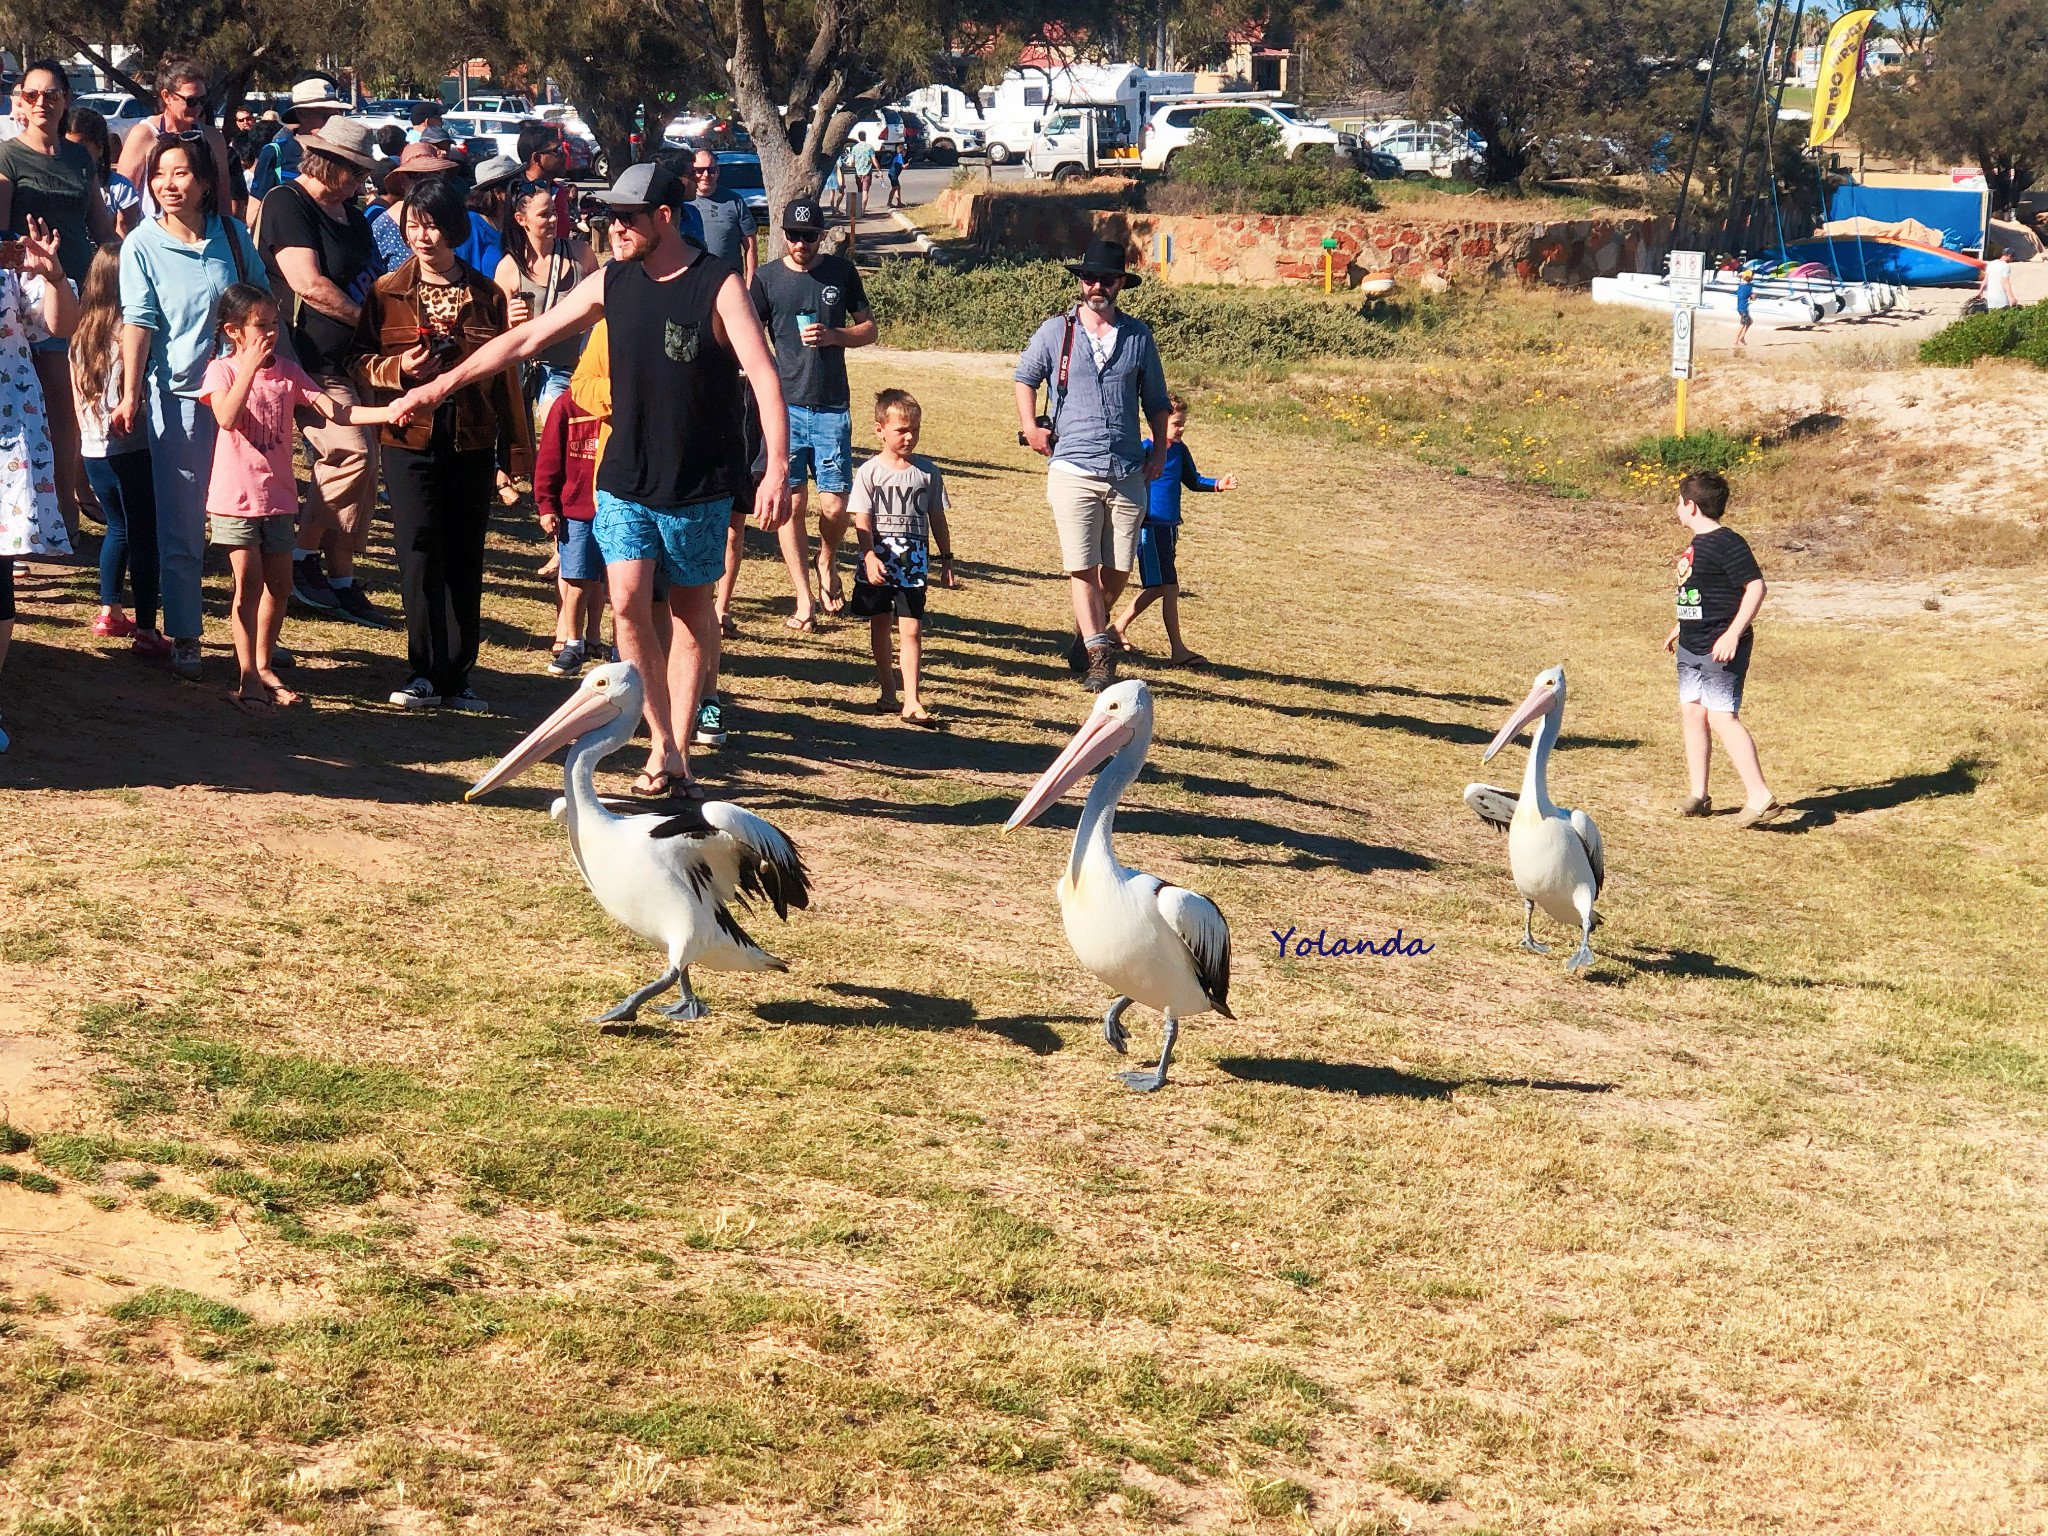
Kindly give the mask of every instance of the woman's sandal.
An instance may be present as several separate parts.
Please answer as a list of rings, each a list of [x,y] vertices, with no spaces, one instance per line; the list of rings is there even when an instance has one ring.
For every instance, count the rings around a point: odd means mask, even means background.
[[[735,621],[729,615],[720,619],[720,630],[722,638],[729,640],[735,640],[740,638],[741,632]]]
[[[816,632],[815,616],[807,616],[801,617],[793,616],[784,620],[784,627],[792,632],[809,634]]]
[[[680,798],[701,802],[705,797],[701,784],[668,769],[657,772],[642,771],[630,787],[629,793],[636,798],[647,800],[669,800]]]
[[[276,706],[266,687],[265,696],[252,698],[246,695],[238,688],[224,690],[227,701],[243,713],[255,717],[268,717],[274,714]]]
[[[899,717],[906,723],[925,729],[942,730],[946,728],[944,721],[929,713],[914,715],[902,712]]]

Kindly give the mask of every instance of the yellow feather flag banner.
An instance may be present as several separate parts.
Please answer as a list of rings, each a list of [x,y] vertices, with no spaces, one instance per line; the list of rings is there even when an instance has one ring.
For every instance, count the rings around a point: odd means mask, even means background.
[[[1834,24],[1827,37],[1818,74],[1808,148],[1817,148],[1829,142],[1842,129],[1851,108],[1861,57],[1861,49],[1866,30],[1877,13],[1873,10],[1858,10],[1844,14]]]

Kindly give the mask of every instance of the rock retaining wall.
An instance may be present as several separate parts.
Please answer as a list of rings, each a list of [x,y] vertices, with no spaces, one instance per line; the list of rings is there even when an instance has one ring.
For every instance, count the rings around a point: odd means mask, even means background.
[[[1149,272],[1158,272],[1159,237],[1170,237],[1172,257],[1165,270],[1168,281],[1267,286],[1322,280],[1324,237],[1335,238],[1335,272],[1348,286],[1377,271],[1408,279],[1511,278],[1531,285],[1583,286],[1595,277],[1660,269],[1665,243],[1655,221],[1642,215],[1563,221],[1428,219],[1387,211],[1290,216],[1242,215],[1164,215],[1088,207],[1085,194],[1074,198],[950,188],[939,200],[949,222],[989,253],[1036,248],[1053,258],[1074,260],[1096,237],[1122,242]]]

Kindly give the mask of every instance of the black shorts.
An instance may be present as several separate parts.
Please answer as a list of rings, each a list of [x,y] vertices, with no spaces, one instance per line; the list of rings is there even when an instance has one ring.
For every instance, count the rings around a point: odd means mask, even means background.
[[[857,617],[873,617],[893,615],[899,618],[923,619],[926,603],[926,588],[872,584],[855,580],[850,597],[850,612]]]

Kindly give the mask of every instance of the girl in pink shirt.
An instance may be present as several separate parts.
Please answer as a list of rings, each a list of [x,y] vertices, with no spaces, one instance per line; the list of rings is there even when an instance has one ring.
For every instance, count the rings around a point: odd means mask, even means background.
[[[382,425],[392,420],[390,409],[337,403],[294,362],[275,358],[279,327],[278,308],[268,292],[239,282],[221,293],[216,313],[219,336],[233,351],[217,346],[202,385],[201,399],[211,405],[219,425],[206,504],[214,543],[229,549],[234,585],[231,622],[241,681],[228,697],[245,711],[267,713],[274,706],[296,704],[301,697],[284,686],[274,671],[273,656],[290,590],[298,501],[292,461],[295,411],[303,408],[345,425]]]

